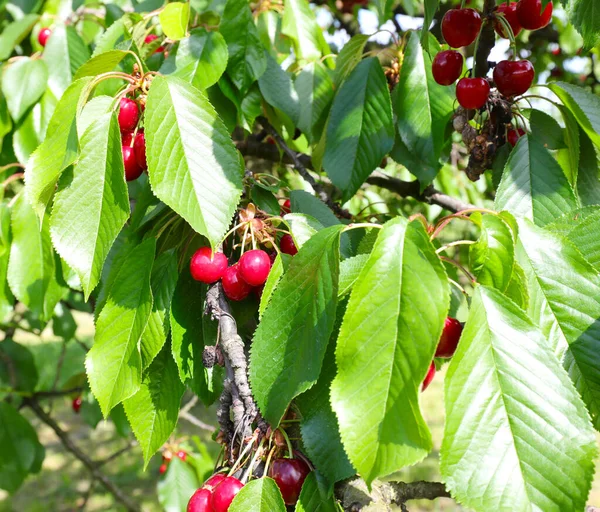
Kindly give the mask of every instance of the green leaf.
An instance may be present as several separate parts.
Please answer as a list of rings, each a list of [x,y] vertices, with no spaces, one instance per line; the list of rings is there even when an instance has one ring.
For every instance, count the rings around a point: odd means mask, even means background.
[[[446,422],[441,454],[441,473],[448,489],[464,506],[477,510],[542,510],[546,511],[583,510],[594,473],[594,459],[597,451],[594,434],[587,412],[543,336],[521,309],[494,289],[479,286],[474,295],[469,316],[456,353],[451,361],[445,381]]]
[[[336,59],[335,78],[335,89],[337,90],[348,76],[361,61],[362,59],[364,49],[370,36],[366,34],[356,34],[345,44]]]
[[[80,98],[93,78],[89,77],[74,82],[65,92],[58,104],[48,126],[47,137],[35,152],[30,157],[25,172],[25,189],[28,200],[32,205],[38,217],[43,219],[47,207],[54,193],[57,182],[63,170],[74,162],[78,154],[78,143],[76,123],[77,106]]]
[[[81,140],[85,132],[98,118],[111,111],[111,106],[114,100],[111,96],[105,95],[100,95],[93,98],[93,99],[86,103],[77,120],[77,131],[79,140]]]
[[[14,301],[14,297],[10,289],[7,276],[8,267],[9,263],[10,247],[7,247],[4,253],[0,248],[0,323],[3,323],[12,312]],[[2,209],[1,205],[0,209]]]
[[[77,71],[90,57],[90,53],[88,48],[75,29],[73,25],[66,26],[60,23],[55,24],[42,56],[48,68],[48,85],[55,97],[60,98],[72,82]]]
[[[65,341],[68,341],[74,338],[77,329],[77,325],[73,316],[69,308],[65,303],[60,302],[55,305],[54,315],[52,318],[52,327],[54,335],[61,338]]]
[[[265,71],[258,80],[260,90],[266,102],[283,112],[291,119],[294,124],[298,124],[300,116],[300,108],[298,95],[294,87],[290,74],[283,70],[273,57],[267,55],[267,66]]]
[[[527,277],[522,267],[515,261],[514,263],[512,275],[505,292],[505,295],[523,309],[528,311],[530,297],[527,282]]]
[[[558,123],[556,119],[548,114],[540,110],[532,109],[529,115],[530,126],[533,137],[541,144],[548,149],[553,150],[563,149],[567,147],[564,138],[564,131]]]
[[[90,76],[94,77],[103,73],[113,71],[117,66],[128,54],[128,53],[122,50],[111,50],[95,55],[78,69],[75,74],[74,80],[81,78]]]
[[[4,27],[0,35],[0,61],[4,61],[10,56],[16,45],[18,45],[30,32],[39,19],[39,15],[35,14],[28,14]]]
[[[23,57],[10,65],[6,66],[3,70],[2,83],[2,91],[6,98],[7,105],[10,113],[14,121],[18,122],[29,108],[33,106],[40,98],[46,89],[48,78],[48,71],[45,63],[38,59],[33,60],[27,57]]]
[[[530,317],[538,325],[556,353],[563,357],[563,363],[589,410],[596,429],[600,429],[600,320],[600,275],[571,243],[559,235],[537,228],[527,221],[521,221],[519,225],[519,237],[520,243],[519,260],[527,276],[532,297],[529,310]]]
[[[177,423],[181,398],[185,389],[179,378],[176,364],[171,355],[169,348],[166,345],[144,373],[140,389],[134,395],[123,402],[126,415],[142,451],[146,468],[152,456],[168,439],[173,432]]]
[[[219,28],[228,45],[229,57],[227,68],[230,77],[243,96],[250,87],[265,71],[267,67],[266,56],[257,31],[248,2],[244,0],[228,0],[225,7]]]
[[[182,461],[177,457],[173,457],[172,461],[169,464],[167,472],[164,478],[158,482],[158,500],[165,512],[181,512],[186,510],[187,504],[190,498],[201,484],[196,473],[190,464]]]
[[[340,265],[339,292],[339,298],[349,293],[358,278],[369,258],[369,254],[359,254],[359,255],[343,260]]]
[[[284,258],[283,253],[279,253],[276,257],[273,263],[266,282],[263,289],[260,300],[259,313],[259,317],[261,318],[269,303],[272,295],[278,285],[283,274],[289,264],[290,258]]]
[[[56,259],[52,247],[47,219],[43,224],[41,230],[34,211],[28,203],[23,194],[20,194],[12,210],[12,241],[7,274],[10,287],[16,298],[43,320],[49,320],[53,314],[55,305],[61,298],[65,290],[58,282],[56,276]]]
[[[378,477],[389,474],[423,459],[433,446],[431,436],[419,410],[418,390],[431,362],[449,306],[449,287],[444,269],[422,224],[398,217],[385,224],[379,235],[369,259],[354,286],[338,338],[336,356],[338,372],[331,386],[331,402],[339,422],[342,441],[352,464],[369,484]]]
[[[83,288],[86,300],[99,282],[104,263],[111,247],[130,214],[129,199],[124,174],[120,132],[116,112],[100,115],[86,131],[81,140],[81,156],[75,165],[62,175],[56,194],[50,222],[50,229],[54,246],[59,254],[78,275]]]
[[[305,60],[312,61],[317,60],[324,54],[330,53],[330,49],[324,38],[322,30],[317,23],[316,17],[307,0],[284,0],[284,9],[282,21],[282,33],[291,38],[293,42],[294,54],[298,60]]]
[[[455,94],[455,86],[447,87],[441,86],[434,81],[431,69],[433,58],[438,49],[431,51],[431,57],[420,44],[418,34],[413,31],[408,40],[404,55],[400,80],[394,91],[394,111],[397,117],[398,133],[405,149],[397,154],[401,157],[400,163],[406,165],[409,171],[418,178],[423,186],[432,182],[440,169],[439,158],[445,142],[445,133],[446,127],[454,110]]]
[[[0,488],[14,493],[21,485],[29,473],[39,471],[40,462],[44,457],[44,448],[39,442],[36,432],[28,421],[11,405],[3,401],[0,405],[0,444],[3,448],[0,452]]]
[[[175,58],[176,69],[173,74],[190,83],[200,90],[204,90],[216,83],[225,71],[228,60],[228,50],[224,37],[218,32],[208,31],[203,28],[197,28],[191,31],[190,36],[181,40],[179,44]]]
[[[150,181],[155,195],[183,217],[197,232],[206,236],[214,247],[227,231],[242,191],[243,162],[234,146],[225,126],[205,96],[196,89],[179,78],[156,76],[148,96],[145,118],[148,166]]]
[[[333,226],[317,233],[305,244],[293,258],[287,271],[276,288],[254,335],[251,351],[250,368],[250,377],[253,393],[264,418],[274,426],[278,425],[290,402],[294,397],[310,388],[318,379],[326,349],[334,324],[337,300],[339,265],[339,238],[343,226]]]
[[[0,376],[0,380],[3,384],[3,387],[31,393],[35,391],[38,380],[38,373],[32,353],[26,346],[14,342],[11,338],[6,338],[0,344]]]
[[[299,109],[298,127],[306,136],[309,141],[313,143],[319,140],[323,131],[331,103],[334,96],[334,87],[333,82],[328,71],[322,63],[314,62],[305,66],[295,79],[294,85],[298,95],[299,105]]]
[[[295,512],[338,512],[339,510],[333,496],[327,498],[322,495],[319,488],[316,474],[313,470],[306,478],[303,484],[299,498],[295,508]]]
[[[142,364],[139,343],[152,309],[152,296],[150,286],[150,275],[155,252],[156,240],[150,237],[128,253],[117,274],[114,282],[108,293],[106,302],[97,319],[95,341],[86,358],[86,368],[91,389],[99,403],[105,419],[113,407],[135,394],[140,388],[142,377]]]
[[[429,40],[430,42],[429,30],[436,12],[439,7],[439,0],[424,0],[424,17],[423,26],[421,32],[421,44],[423,48],[426,52],[429,52]]]
[[[239,492],[235,497],[228,509],[229,512],[285,512],[286,508],[280,491],[274,480],[268,477],[263,477],[248,482]]]
[[[185,37],[187,32],[187,28],[190,16],[190,7],[189,3],[173,2],[165,5],[159,15],[159,20],[163,31],[168,38],[177,41]]]
[[[572,187],[574,187],[578,177],[580,156],[580,136],[586,136],[580,127],[575,117],[567,107],[561,105],[559,109],[563,117],[565,126],[564,133],[565,141],[567,148],[563,150],[559,150],[556,154],[557,161],[559,162]]]
[[[585,47],[589,49],[600,44],[600,8],[598,4],[595,0],[569,0],[562,3],[566,5],[569,20],[581,35],[583,36]]]
[[[587,135],[581,132],[580,137],[579,171],[577,175],[577,188],[579,196],[583,206],[600,204],[600,158],[598,152]]]
[[[345,81],[334,99],[327,128],[327,137],[323,165],[329,177],[344,192],[344,200],[348,200],[353,196],[373,170],[378,167],[383,157],[392,149],[394,142],[394,131],[390,97],[387,82],[378,59],[372,57],[363,60],[351,73]]]
[[[558,163],[542,145],[530,135],[521,137],[512,152],[507,163],[496,195],[495,206],[496,210],[507,210],[516,217],[527,218],[534,221],[536,225],[543,226],[578,207],[577,199],[567,179]]]

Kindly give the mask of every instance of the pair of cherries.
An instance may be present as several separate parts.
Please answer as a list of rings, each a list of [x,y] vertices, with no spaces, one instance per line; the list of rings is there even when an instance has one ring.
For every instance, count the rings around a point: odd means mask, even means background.
[[[218,473],[209,478],[200,489],[196,490],[190,499],[187,506],[187,512],[227,512],[231,503],[237,494],[244,486],[237,478]]]
[[[457,348],[458,343],[463,330],[463,325],[456,319],[448,316],[445,320],[444,326],[434,357],[439,358],[449,358],[453,356]],[[435,377],[436,369],[434,361],[432,361],[422,384],[422,391],[425,391]]]
[[[126,181],[132,181],[138,178],[147,168],[145,136],[143,130],[138,130],[135,134],[134,132],[139,122],[140,116],[140,111],[137,102],[129,98],[123,97],[120,101],[118,120],[122,138],[122,150]]]

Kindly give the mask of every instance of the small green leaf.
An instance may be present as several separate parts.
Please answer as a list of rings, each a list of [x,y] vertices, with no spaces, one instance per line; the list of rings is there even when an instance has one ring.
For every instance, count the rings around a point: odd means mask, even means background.
[[[291,119],[294,124],[298,124],[300,115],[300,108],[298,95],[294,87],[290,74],[283,70],[273,57],[267,55],[267,66],[265,71],[258,80],[260,91],[268,103],[283,112]]]
[[[284,9],[282,23],[282,33],[293,40],[294,53],[297,59],[311,61],[318,60],[322,55],[330,53],[330,49],[324,38],[322,30],[317,23],[316,17],[307,0],[284,0]]]
[[[339,298],[349,293],[369,258],[369,254],[359,254],[355,256],[344,260],[340,264],[339,295]]]
[[[598,45],[600,42],[600,8],[595,0],[569,0],[562,3],[567,5],[567,12],[570,21],[577,30],[583,36],[585,47],[588,49]]]
[[[94,77],[100,74],[113,71],[118,64],[129,54],[122,50],[110,50],[105,52],[95,55],[78,69],[73,79],[76,80],[80,78],[91,76]]]
[[[159,20],[163,31],[168,38],[177,41],[185,37],[187,32],[187,28],[190,16],[190,7],[189,3],[173,2],[165,5],[159,15]]]
[[[317,142],[321,137],[325,124],[331,103],[334,96],[334,86],[328,70],[322,63],[314,62],[305,66],[295,79],[294,85],[298,95],[299,103],[299,109],[298,127],[306,136],[310,142]]]
[[[0,61],[5,61],[10,56],[16,45],[18,45],[31,31],[34,26],[38,21],[40,17],[38,14],[27,14],[4,27],[0,35]]]
[[[338,89],[344,81],[357,65],[361,62],[365,46],[370,36],[366,34],[355,34],[343,47],[336,59],[335,78],[335,88]]]
[[[60,302],[55,306],[54,315],[52,318],[52,327],[54,335],[61,338],[65,341],[71,340],[75,335],[77,329],[77,325],[73,316],[69,308],[65,303]]]
[[[48,71],[45,63],[38,59],[33,60],[27,57],[23,57],[12,64],[5,67],[3,71],[2,82],[2,91],[6,98],[7,106],[14,121],[18,122],[29,108],[33,106],[40,98],[46,89],[48,78]]]
[[[421,32],[421,43],[425,51],[429,53],[429,43],[430,39],[429,30],[435,14],[439,7],[439,0],[424,0],[424,15],[423,26]]]
[[[577,177],[577,188],[579,196],[583,206],[600,204],[600,156],[588,136],[582,131],[579,138],[580,142],[579,165]]]
[[[279,283],[282,275],[289,264],[289,258],[284,258],[283,253],[279,253],[274,261],[263,289],[260,300],[259,313],[261,319],[269,303],[272,295]]]
[[[295,508],[295,512],[337,512],[340,510],[336,505],[335,498],[332,496],[327,498],[322,495],[318,485],[316,473],[313,471],[305,478],[299,498]]]
[[[285,512],[286,508],[280,491],[274,480],[268,477],[264,477],[250,481],[246,484],[235,497],[228,509],[229,512]]]
[[[169,464],[167,472],[164,478],[158,482],[158,500],[165,512],[180,512],[185,511],[190,498],[201,484],[196,473],[190,464],[181,460],[177,457],[173,457],[172,461]]]

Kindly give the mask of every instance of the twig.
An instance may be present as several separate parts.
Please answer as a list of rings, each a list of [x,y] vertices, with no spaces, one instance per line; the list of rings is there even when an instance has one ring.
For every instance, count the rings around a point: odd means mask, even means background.
[[[483,10],[483,18],[487,20],[482,29],[480,36],[479,43],[475,57],[474,56],[476,65],[475,70],[475,76],[480,77],[485,77],[487,74],[490,68],[488,61],[489,56],[495,44],[495,38],[494,23],[490,18],[496,6],[496,0],[485,0]]]
[[[70,395],[74,393],[81,393],[84,389],[83,387],[79,386],[63,390],[39,391],[34,393],[31,398],[35,399],[52,398],[66,396]]]
[[[211,433],[215,431],[215,428],[211,425],[205,423],[200,420],[188,412],[181,410],[179,414],[179,417],[189,422],[198,427]]]
[[[137,441],[131,440],[126,446],[118,450],[109,456],[104,459],[100,460],[95,463],[97,467],[101,467],[111,461],[116,459],[122,455],[138,445]]]

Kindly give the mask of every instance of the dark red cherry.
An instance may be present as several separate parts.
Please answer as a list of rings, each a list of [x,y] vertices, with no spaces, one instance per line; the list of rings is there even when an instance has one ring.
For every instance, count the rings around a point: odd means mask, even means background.
[[[145,37],[145,41],[144,39],[145,44],[149,44],[155,40],[158,39],[158,36],[154,34],[150,34]],[[155,51],[154,53],[159,53],[164,52],[165,48],[163,46],[159,46]]]
[[[201,488],[196,490],[190,499],[187,506],[186,512],[214,512],[211,503],[212,493],[209,489]]]
[[[511,28],[515,37],[523,30],[517,15],[517,2],[512,2],[508,5],[501,3],[498,7],[497,12],[504,14],[504,16]],[[504,25],[499,21],[496,20],[494,24],[496,33],[501,37],[508,39],[509,35],[505,29]]]
[[[510,144],[510,145],[514,147],[518,142],[519,138],[520,138],[526,134],[526,133],[523,129],[519,128],[517,129],[510,129],[507,134],[507,140]]]
[[[456,350],[463,328],[461,323],[454,318],[448,317],[445,320],[444,327],[435,353],[435,357],[448,358],[452,356]]]
[[[541,0],[520,0],[518,3],[516,13],[522,27],[528,30],[537,30],[543,28],[549,24],[552,18],[553,6],[552,2],[548,3],[542,13],[542,5]]]
[[[121,132],[132,132],[136,127],[139,120],[139,111],[137,103],[131,99],[124,97],[120,101],[120,107],[118,117],[118,121]]]
[[[274,460],[269,471],[269,476],[275,480],[282,494],[286,505],[293,505],[297,502],[303,484],[305,479],[310,472],[309,466],[302,459],[290,459],[283,458]]]
[[[438,84],[446,86],[453,84],[462,74],[464,57],[458,52],[453,50],[446,50],[438,53],[435,57],[432,64],[432,71],[434,79]]]
[[[286,199],[282,205],[281,208],[281,215],[283,215],[287,214],[291,212],[291,203],[290,199]]]
[[[196,280],[207,284],[211,284],[222,278],[227,268],[228,264],[227,257],[221,252],[214,253],[210,247],[205,246],[198,249],[191,258],[190,265],[190,270],[192,277]]]
[[[283,253],[288,254],[293,256],[298,253],[298,250],[293,239],[291,235],[285,233],[280,240],[280,248]]]
[[[260,286],[266,282],[271,266],[270,258],[266,252],[258,249],[245,252],[241,257],[239,261],[239,272],[242,279],[252,286]]]
[[[122,146],[123,158],[125,174],[126,181],[132,181],[138,178],[142,174],[143,170],[139,166],[135,157],[134,149],[130,146]]]
[[[41,46],[44,47],[46,46],[48,38],[49,38],[52,32],[51,29],[47,28],[42,28],[38,34],[38,41]]]
[[[430,384],[434,378],[436,372],[435,363],[432,361],[429,368],[424,380],[422,384],[422,387],[421,392],[425,391]]]
[[[482,25],[482,21],[480,15],[475,9],[468,8],[466,9],[452,9],[446,12],[442,21],[441,28],[442,34],[448,45],[455,48],[467,46],[474,42],[478,35]]]
[[[145,136],[143,131],[138,131],[133,142],[134,151],[138,165],[144,170],[147,169],[146,151]]]
[[[219,485],[226,477],[226,475],[222,473],[217,473],[212,476],[204,483],[202,487],[211,490],[211,491]]]
[[[79,396],[75,398],[74,398],[72,402],[72,408],[75,413],[79,413],[80,409],[82,405],[82,398],[83,397]]]
[[[162,463],[159,468],[159,474],[162,475],[166,472],[168,468],[167,463]]]
[[[227,512],[231,503],[238,492],[242,489],[243,485],[237,478],[228,476],[215,488],[212,494],[211,504],[214,512]]]
[[[222,284],[225,295],[230,299],[234,301],[240,301],[246,298],[252,290],[253,287],[246,282],[240,275],[239,263],[227,268],[224,273],[222,279]]]
[[[488,99],[490,91],[490,86],[487,80],[483,78],[463,78],[457,83],[456,93],[459,104],[466,109],[478,109],[484,106]]]
[[[495,84],[499,92],[507,97],[511,97],[523,94],[531,87],[535,76],[535,72],[532,64],[528,60],[512,61],[505,60],[498,63],[494,70],[493,76]]]
[[[125,146],[131,146],[133,141],[133,132],[122,132],[121,135],[122,145]]]

